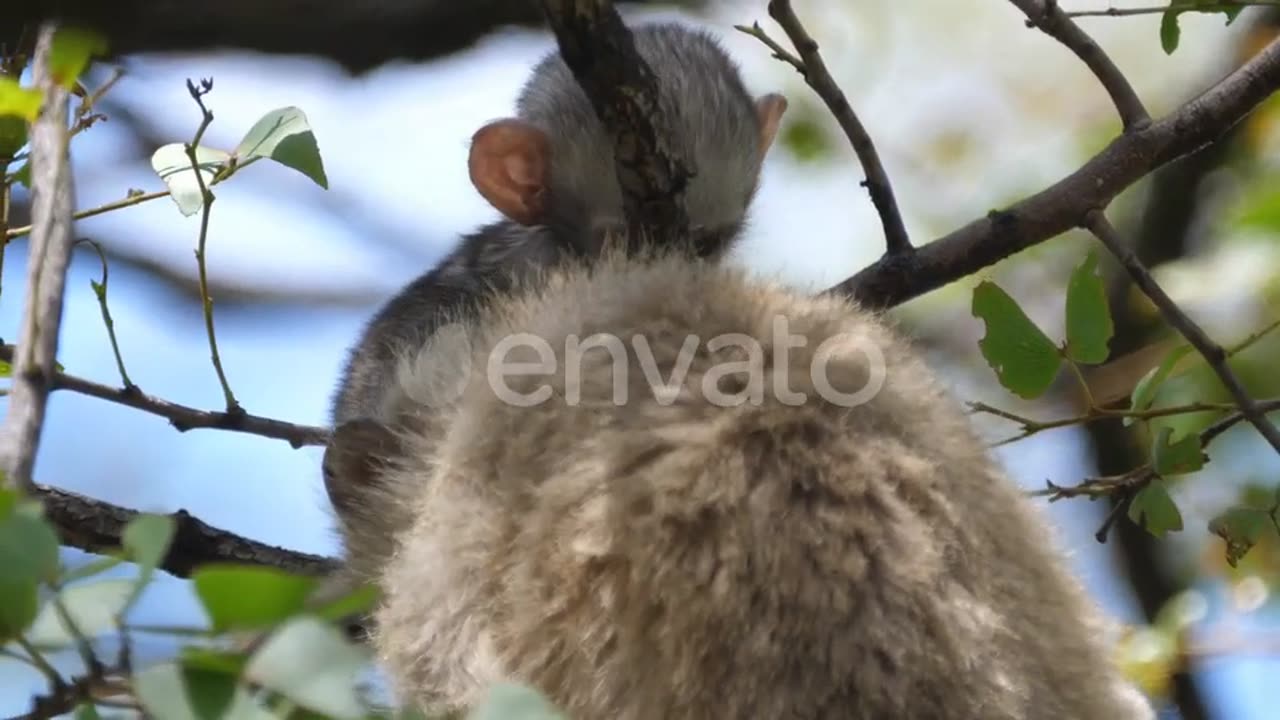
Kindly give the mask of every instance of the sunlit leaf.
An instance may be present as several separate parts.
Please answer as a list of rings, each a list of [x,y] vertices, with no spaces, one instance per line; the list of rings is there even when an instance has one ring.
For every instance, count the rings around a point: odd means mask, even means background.
[[[1166,477],[1194,472],[1203,468],[1206,458],[1198,435],[1194,433],[1187,434],[1176,442],[1170,442],[1173,429],[1166,426],[1161,429],[1152,447],[1152,466],[1159,475]]]
[[[123,563],[124,559],[117,557],[100,557],[89,561],[73,569],[65,571],[60,579],[63,584],[68,584],[89,578],[107,571]]]
[[[280,622],[302,611],[308,596],[316,585],[316,578],[293,575],[279,569],[253,566],[221,565],[207,565],[197,570],[193,577],[194,587],[210,617],[213,630],[221,631],[233,628],[247,629],[269,626]]]
[[[102,720],[95,706],[91,703],[85,703],[78,706],[74,712],[74,720]]]
[[[1108,344],[1114,332],[1114,327],[1103,282],[1097,271],[1097,254],[1091,251],[1083,262],[1073,271],[1068,284],[1066,303],[1066,318],[1067,352],[1069,357],[1079,363],[1096,364],[1104,362],[1109,354]]]
[[[115,628],[120,615],[125,608],[132,592],[133,581],[121,579],[110,579],[76,585],[62,589],[58,595],[67,614],[81,636],[91,638]],[[64,622],[52,597],[40,611],[27,638],[39,646],[58,647],[74,644],[76,635]]]
[[[107,51],[107,43],[105,37],[97,32],[83,28],[63,25],[57,29],[50,50],[50,63],[54,79],[68,89],[74,85],[93,56],[100,55]]]
[[[973,291],[972,314],[986,322],[986,335],[978,342],[983,356],[996,373],[1002,385],[1019,396],[1029,399],[1037,397],[1046,391],[1058,373],[1062,359],[1055,345],[1026,315],[1014,300],[1000,287],[989,281],[984,281]]]
[[[1183,522],[1179,509],[1172,499],[1163,481],[1153,480],[1133,497],[1128,508],[1128,515],[1131,520],[1155,536],[1160,537],[1170,531],[1179,531],[1183,529]]]
[[[494,686],[483,701],[467,715],[467,720],[566,720],[566,716],[561,713],[543,696],[535,690],[526,686],[510,683],[503,683]]]
[[[323,165],[315,137],[302,110],[295,107],[285,107],[267,113],[248,131],[235,150],[235,154],[242,162],[261,157],[266,157],[300,172],[322,187],[328,187]]]
[[[12,116],[20,118],[26,122],[32,122],[37,118],[44,94],[38,89],[22,87],[14,78],[5,76],[0,78],[0,116]]]
[[[334,600],[327,602],[312,612],[318,616],[331,621],[337,621],[352,616],[368,612],[374,607],[380,595],[376,586],[370,585],[362,585],[356,589]]]
[[[191,216],[203,207],[203,197],[196,174],[182,143],[163,145],[152,154],[151,163],[153,169],[164,182],[170,191],[170,195],[184,216]],[[200,146],[195,149],[201,176],[207,189],[216,174],[230,158],[229,154],[221,150]]]
[[[356,676],[369,663],[365,654],[346,640],[337,629],[314,617],[301,616],[286,623],[271,635],[254,655],[245,670],[245,677],[282,695],[300,706],[340,719],[349,718],[353,720],[363,717],[363,708],[356,691]]]
[[[1177,363],[1193,349],[1188,345],[1180,345],[1170,350],[1161,361],[1159,365],[1148,372],[1143,377],[1135,386],[1132,396],[1130,410],[1135,411],[1145,411],[1150,407],[1160,386],[1168,377]],[[1131,417],[1127,417],[1123,419],[1125,425],[1130,425],[1135,419]]]
[[[1208,527],[1210,532],[1222,538],[1226,544],[1226,561],[1232,568],[1236,567],[1239,561],[1262,537],[1264,533],[1276,532],[1277,528],[1274,520],[1267,510],[1243,507],[1230,509],[1211,520]]]

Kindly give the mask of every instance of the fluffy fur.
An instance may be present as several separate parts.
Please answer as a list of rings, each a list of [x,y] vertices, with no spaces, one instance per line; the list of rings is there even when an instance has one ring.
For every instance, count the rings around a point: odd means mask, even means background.
[[[723,268],[676,258],[649,262],[612,257],[589,270],[558,272],[536,289],[496,303],[444,353],[460,363],[403,361],[401,417],[436,418],[425,425],[407,421],[397,435],[401,454],[382,470],[378,501],[406,507],[412,522],[398,535],[391,558],[366,571],[380,577],[386,597],[376,614],[375,644],[402,698],[427,708],[459,710],[479,701],[494,682],[510,680],[535,686],[576,720],[855,718],[1133,720],[1155,716],[1111,664],[1096,611],[1066,570],[1037,511],[989,459],[963,414],[908,345],[872,315],[837,297],[806,297]],[[546,401],[525,408],[502,401],[484,375],[493,348],[517,332],[545,339],[556,357],[556,373],[507,378],[512,391],[552,390]],[[711,338],[736,332],[762,343],[763,399],[727,408],[709,401],[702,383],[716,364],[751,359],[738,345],[714,348]],[[603,348],[586,351],[580,378],[565,380],[565,340],[601,332],[625,339],[627,403],[616,404],[613,359]],[[878,394],[855,408],[823,401],[809,370],[825,342],[827,377],[836,388],[853,393],[875,376],[866,348],[878,349],[888,373]],[[700,338],[682,385],[662,402],[655,398],[630,338],[644,336],[662,378],[671,377],[687,335]],[[789,350],[785,374],[775,362],[771,329],[780,316],[808,345]],[[772,391],[776,373],[810,399],[789,406]],[[724,393],[751,390],[732,372],[713,383]],[[377,520],[357,532],[383,533],[386,523]],[[530,353],[511,352],[506,361],[532,361]]]

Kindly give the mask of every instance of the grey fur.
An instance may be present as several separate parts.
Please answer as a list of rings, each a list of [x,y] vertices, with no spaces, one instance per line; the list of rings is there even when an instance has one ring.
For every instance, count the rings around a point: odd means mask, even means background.
[[[463,711],[499,681],[533,685],[577,720],[723,719],[1142,720],[1155,714],[1109,659],[1102,619],[1068,570],[1036,508],[989,458],[962,411],[909,345],[870,313],[837,296],[806,297],[729,269],[676,257],[651,262],[612,256],[587,269],[566,270],[495,303],[432,357],[470,357],[458,363],[404,361],[402,415],[432,417],[433,423],[400,425],[397,456],[377,473],[380,490],[353,529],[358,536],[384,537],[386,513],[406,513],[411,521],[393,534],[394,551],[351,558],[363,576],[379,578],[384,590],[373,642],[402,700],[428,710]],[[775,370],[771,327],[779,316],[808,343],[788,351],[787,385],[810,396],[799,406],[778,401],[769,378],[762,401],[724,408],[699,388],[714,364],[743,359],[738,346],[712,351],[709,339],[740,332],[763,345],[766,370]],[[701,339],[678,396],[671,404],[654,400],[635,351],[626,354],[629,401],[613,403],[615,369],[602,349],[585,356],[579,383],[565,380],[565,340],[601,332],[627,340],[643,334],[661,377],[670,379],[688,335]],[[555,350],[556,373],[508,379],[509,387],[524,393],[545,384],[553,393],[541,404],[523,408],[498,398],[483,372],[494,346],[516,333],[533,333]],[[864,348],[878,348],[888,372],[881,391],[851,409],[823,401],[809,372],[824,340],[838,336],[825,376],[845,393],[861,388],[872,373]],[[564,402],[571,385],[581,390],[580,403]],[[472,372],[459,395],[459,370]]]

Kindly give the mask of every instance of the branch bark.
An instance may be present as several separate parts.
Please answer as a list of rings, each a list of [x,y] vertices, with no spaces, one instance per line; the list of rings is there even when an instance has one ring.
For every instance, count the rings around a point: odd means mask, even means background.
[[[886,256],[829,290],[849,295],[870,307],[889,308],[974,273],[1027,248],[1081,225],[1088,211],[1105,208],[1119,193],[1157,168],[1216,140],[1280,87],[1280,41],[1273,41],[1262,51],[1197,98],[1147,126],[1119,136],[1076,171],[1056,183],[1002,211],[994,211],[904,256]]]
[[[93,28],[108,36],[111,52],[119,55],[159,51],[184,51],[233,48],[267,53],[313,55],[333,60],[350,73],[362,73],[393,60],[423,61],[445,56],[468,48],[485,34],[506,25],[539,26],[543,19],[538,7],[528,0],[361,0],[353,3],[340,0],[160,0],[25,0],[6,10],[0,41],[13,42],[23,26],[52,18]],[[700,4],[702,0],[676,0],[681,4]],[[631,0],[636,3],[654,4],[652,0]]]
[[[12,359],[12,387],[0,442],[0,464],[14,485],[29,490],[33,485],[32,475],[54,369],[67,269],[72,247],[73,184],[69,163],[67,118],[69,91],[58,82],[52,68],[52,44],[57,25],[45,23],[38,32],[33,67],[33,83],[43,94],[43,105],[30,131],[30,164],[32,172],[32,230],[28,253],[26,293],[17,349]]]
[[[631,237],[662,236],[684,236],[689,226],[682,192],[689,177],[688,160],[673,154],[668,140],[671,127],[659,102],[656,76],[637,51],[632,35],[609,0],[541,0],[540,4],[555,35],[561,55],[591,103],[602,124],[613,140],[616,172],[622,193]]]
[[[308,575],[326,574],[337,565],[333,560],[319,556],[289,550],[245,538],[207,524],[183,510],[168,514],[176,523],[176,532],[171,548],[159,567],[180,578],[187,578],[199,566],[215,562],[232,562],[268,566]],[[93,553],[119,550],[122,531],[139,512],[77,494],[45,486],[36,486],[32,495],[43,503],[46,518],[56,527],[62,544]]]

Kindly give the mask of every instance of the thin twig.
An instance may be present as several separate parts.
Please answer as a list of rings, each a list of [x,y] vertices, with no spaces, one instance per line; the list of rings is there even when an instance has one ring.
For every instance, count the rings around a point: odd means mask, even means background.
[[[735,26],[741,31],[758,39],[771,49],[775,57],[794,66],[832,113],[852,146],[866,175],[862,185],[866,188],[881,220],[886,240],[886,256],[892,257],[910,254],[913,249],[892,189],[891,182],[870,136],[825,65],[816,42],[803,26],[788,0],[771,0],[768,5],[768,13],[783,29],[799,54],[798,58],[788,52],[766,35],[757,22],[751,27]]]
[[[213,113],[205,106],[202,97],[212,89],[212,79],[202,80],[199,88],[188,78],[187,85],[190,94],[197,104],[202,114],[202,119],[193,140],[184,146],[201,193],[202,208],[197,248],[195,252],[198,269],[198,280],[207,337],[211,353],[211,360],[223,391],[227,414],[232,415],[244,414],[244,410],[235,398],[225,374],[217,345],[213,314],[213,303],[208,290],[206,245],[211,209],[215,196],[205,184],[197,154],[197,150],[203,135],[214,119]]]
[[[295,424],[245,413],[233,415],[225,412],[201,410],[147,395],[137,388],[115,388],[54,370],[51,390],[66,390],[126,406],[167,419],[174,428],[181,432],[199,428],[225,430],[287,441],[293,448],[327,445],[329,433],[325,428]],[[14,354],[14,346],[0,344],[0,360],[10,361]]]
[[[136,390],[136,386],[128,376],[122,357],[114,327],[114,323],[109,310],[107,299],[108,273],[108,263],[104,252],[98,243],[85,237],[76,243],[87,243],[94,249],[100,259],[102,270],[102,279],[100,283],[92,283],[92,288],[97,299],[123,385],[126,391]]]
[[[20,487],[30,489],[34,484],[32,473],[41,435],[51,379],[54,371],[65,284],[72,243],[73,184],[68,155],[67,115],[69,91],[53,76],[51,50],[56,25],[46,24],[39,30],[33,66],[34,85],[44,94],[41,110],[30,131],[31,163],[33,187],[31,209],[34,229],[28,251],[27,290],[12,378],[8,410],[0,436],[0,465],[8,474],[9,481]]]
[[[1256,401],[1247,394],[1239,380],[1227,365],[1227,355],[1225,349],[1214,341],[1186,315],[1155,281],[1131,250],[1124,246],[1117,233],[1101,211],[1092,211],[1088,216],[1085,225],[1112,253],[1129,274],[1134,283],[1151,299],[1167,322],[1181,333],[1187,340],[1205,359],[1232,395],[1244,416],[1280,454],[1280,432],[1267,418]]]
[[[901,257],[885,257],[828,290],[853,297],[866,306],[881,309],[892,307],[969,275],[1075,227],[1090,209],[1105,207],[1124,190],[1155,169],[1192,152],[1216,140],[1280,88],[1280,40],[1275,40],[1200,96],[1144,128],[1122,134],[1069,176],[1004,210],[992,212]]]
[[[115,210],[140,204],[152,200],[169,196],[170,192],[168,190],[145,193],[134,193],[120,200],[110,202],[103,205],[74,213],[72,217],[76,220],[84,219]],[[31,233],[32,227],[29,225],[10,229],[3,235],[6,241]]]
[[[1149,124],[1150,117],[1142,102],[1124,75],[1095,41],[1072,21],[1068,15],[1059,7],[1057,0],[1009,0],[1027,16],[1027,25],[1038,29],[1057,40],[1078,56],[1090,69],[1111,97],[1126,131]]]
[[[1244,7],[1280,7],[1280,1],[1272,0],[1236,0],[1220,2],[1192,2],[1174,3],[1161,6],[1154,6],[1127,8],[1110,7],[1096,10],[1066,11],[1066,17],[1115,17],[1160,14],[1171,11],[1180,12],[1190,12],[1195,11],[1208,13],[1235,10]]]

